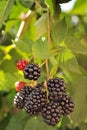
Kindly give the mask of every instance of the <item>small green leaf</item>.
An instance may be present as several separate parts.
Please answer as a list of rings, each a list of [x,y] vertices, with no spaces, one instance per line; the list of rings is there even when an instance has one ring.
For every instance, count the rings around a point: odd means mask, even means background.
[[[14,3],[14,0],[2,0],[4,1],[0,0],[0,28],[3,23],[7,18]]]
[[[34,57],[44,59],[49,58],[51,55],[50,50],[48,44],[49,43],[45,40],[46,41],[43,41],[40,39],[38,40],[35,42],[34,42],[32,47],[33,55]]]
[[[79,66],[76,58],[74,54],[68,49],[63,49],[63,51],[62,49],[58,55],[58,58],[57,58],[59,65],[59,67],[67,70],[75,73],[80,73]]]
[[[41,36],[47,32],[47,14],[42,15],[38,20],[37,20],[35,24],[36,30],[36,37],[37,39],[41,37],[39,36]]]

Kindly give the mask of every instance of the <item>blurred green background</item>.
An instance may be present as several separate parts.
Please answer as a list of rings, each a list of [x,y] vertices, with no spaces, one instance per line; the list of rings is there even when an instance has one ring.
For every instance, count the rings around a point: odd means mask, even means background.
[[[61,10],[61,5],[64,3],[71,0],[26,0],[0,0],[0,130],[58,130],[87,130],[87,0],[76,0],[71,10],[65,11]],[[18,110],[14,107],[13,103],[14,97],[16,93],[15,88],[15,82],[20,80],[28,82],[30,81],[25,80],[22,72],[17,70],[16,64],[19,59],[27,59],[35,62],[39,64],[43,64],[46,59],[48,60],[49,71],[51,77],[56,76],[64,78],[67,86],[67,93],[72,96],[73,100],[75,104],[75,109],[73,113],[69,116],[63,117],[56,127],[51,127],[44,123],[42,119],[37,117],[31,118],[26,114],[24,110]],[[43,65],[42,70],[43,70],[42,74],[40,78],[37,82],[43,82],[47,77],[45,65]],[[65,3],[63,6],[65,6],[68,10],[68,6]],[[49,46],[49,33],[51,41]]]

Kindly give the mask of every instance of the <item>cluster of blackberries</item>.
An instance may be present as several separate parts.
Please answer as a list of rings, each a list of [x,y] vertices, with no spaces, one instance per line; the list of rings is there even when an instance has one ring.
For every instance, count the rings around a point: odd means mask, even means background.
[[[20,70],[22,70],[24,74],[24,78],[27,79],[36,81],[34,80],[37,80],[40,76],[41,72],[41,68],[36,64],[29,63],[27,60],[21,59],[23,60],[20,60],[17,62],[16,67]]]
[[[14,105],[19,109],[24,109],[29,116],[42,116],[43,120],[44,121],[48,124],[54,126],[59,122],[62,115],[66,115],[72,113],[74,109],[74,104],[71,98],[67,95],[66,94],[66,87],[63,79],[56,77],[58,78],[53,78],[48,80],[47,83],[43,84],[45,83],[38,84],[34,87],[30,86],[27,86],[27,85],[23,83],[18,83],[21,84],[22,84],[20,91],[18,92],[17,93],[14,98]]]

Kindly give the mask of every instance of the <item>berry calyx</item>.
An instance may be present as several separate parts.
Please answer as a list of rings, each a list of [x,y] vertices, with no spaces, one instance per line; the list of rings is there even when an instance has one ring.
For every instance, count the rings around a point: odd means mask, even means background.
[[[24,68],[25,68],[28,63],[29,65],[29,62],[27,60],[23,59],[21,60],[20,60],[17,62],[16,67],[20,70],[24,70]]]
[[[26,86],[26,82],[21,81],[17,81],[15,84],[15,87],[16,91],[20,91],[24,85],[25,86]]]

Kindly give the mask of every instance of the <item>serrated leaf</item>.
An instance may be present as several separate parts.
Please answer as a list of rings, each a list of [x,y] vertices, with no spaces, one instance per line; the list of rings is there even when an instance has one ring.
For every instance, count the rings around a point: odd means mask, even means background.
[[[58,58],[57,58],[59,65],[59,67],[67,70],[71,72],[78,73],[80,73],[79,66],[76,58],[74,54],[68,49],[63,49],[63,51],[62,49],[58,55]]]
[[[36,32],[36,37],[37,39],[41,37],[39,36],[41,36],[47,32],[47,14],[42,15],[38,20],[37,20],[35,24]]]
[[[53,66],[50,72],[50,76],[52,77],[57,73],[58,65],[54,65],[56,66]]]
[[[45,41],[43,41],[40,39],[35,42],[33,44],[32,48],[33,56],[37,58],[45,59],[50,57],[51,55],[50,49],[49,48],[48,43],[45,39]]]
[[[73,92],[72,94],[73,100],[75,104],[75,109],[73,113],[72,114],[72,118],[75,123],[78,123],[86,119],[87,119],[87,90],[86,92],[87,86],[87,77],[86,77],[82,75],[80,78],[78,76],[77,79],[72,82],[73,89],[72,93]]]
[[[3,23],[7,18],[9,14],[13,4],[14,4],[14,0],[0,0],[0,28]]]

